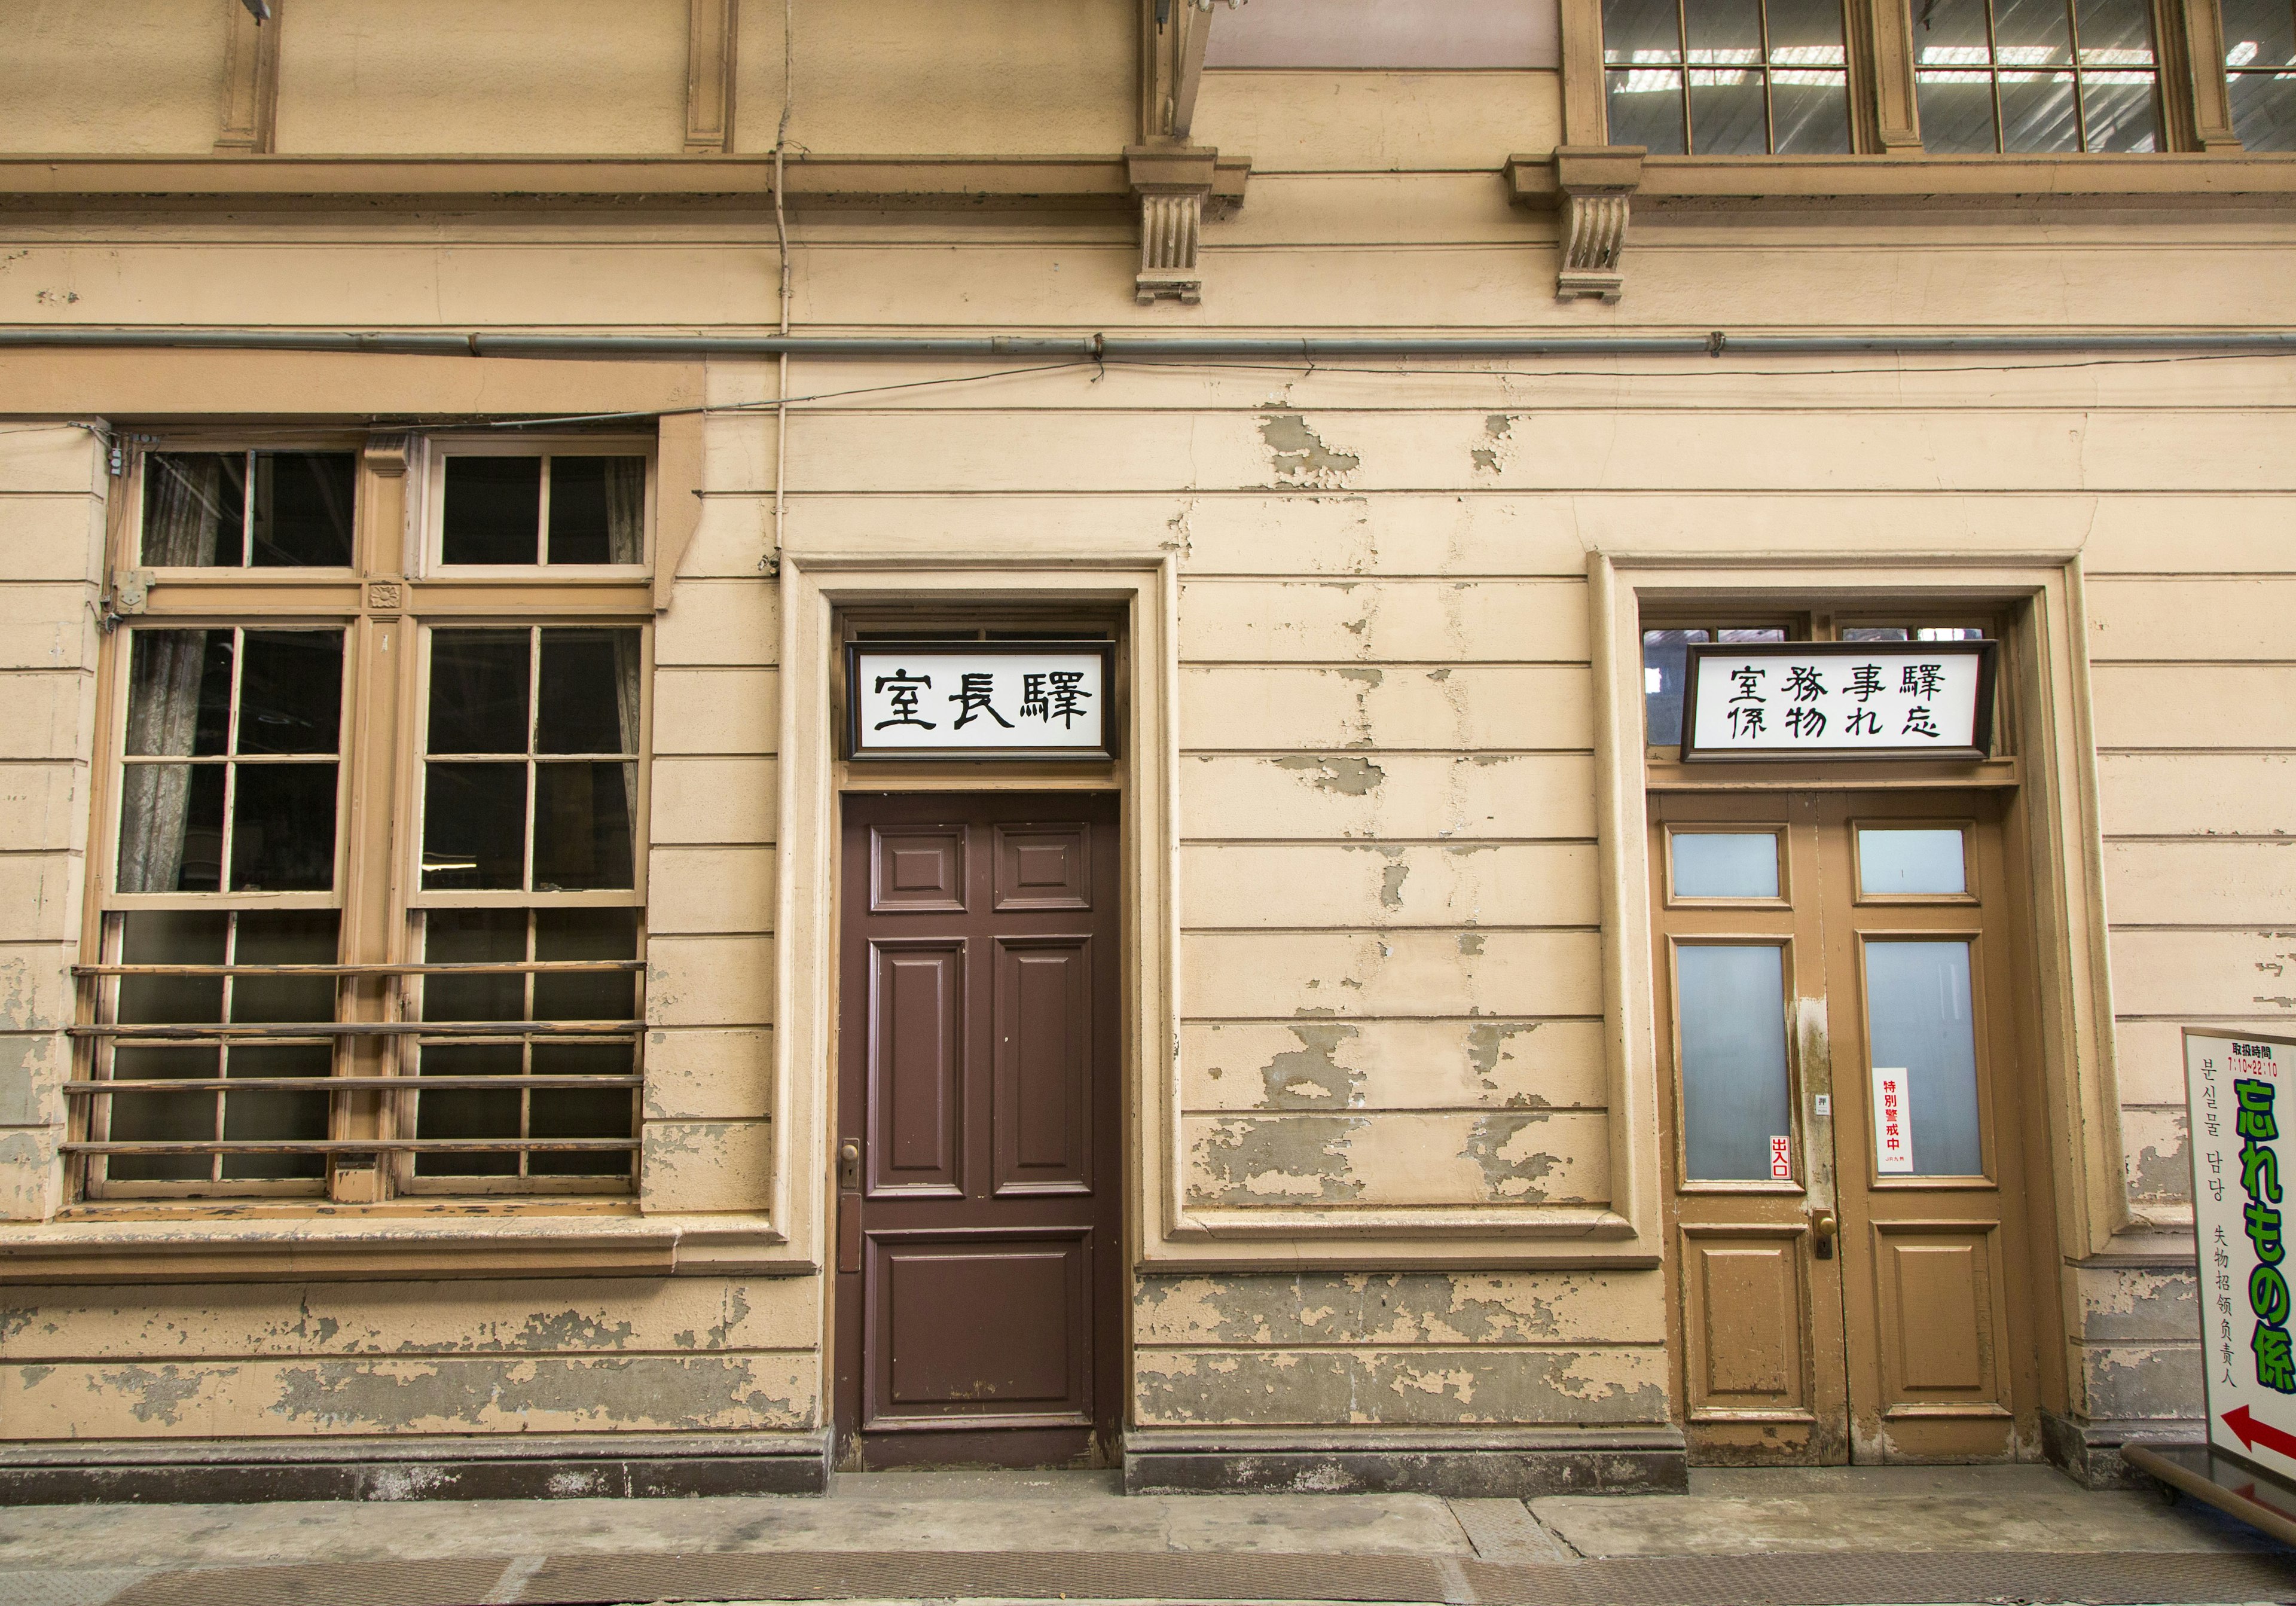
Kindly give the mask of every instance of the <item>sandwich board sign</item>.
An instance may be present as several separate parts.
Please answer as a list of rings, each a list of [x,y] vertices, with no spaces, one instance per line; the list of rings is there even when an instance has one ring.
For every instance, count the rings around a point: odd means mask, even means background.
[[[2254,1032],[2210,1028],[2184,1032],[2207,1439],[2202,1446],[2124,1446],[2125,1460],[2284,1539],[2296,1539],[2296,1040]]]

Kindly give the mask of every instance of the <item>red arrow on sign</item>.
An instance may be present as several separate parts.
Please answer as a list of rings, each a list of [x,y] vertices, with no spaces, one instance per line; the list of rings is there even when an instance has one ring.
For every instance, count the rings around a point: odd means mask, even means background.
[[[2259,1444],[2292,1460],[2296,1460],[2296,1435],[2254,1419],[2247,1406],[2243,1405],[2222,1414],[2222,1420],[2238,1438],[2245,1447],[2251,1448]]]

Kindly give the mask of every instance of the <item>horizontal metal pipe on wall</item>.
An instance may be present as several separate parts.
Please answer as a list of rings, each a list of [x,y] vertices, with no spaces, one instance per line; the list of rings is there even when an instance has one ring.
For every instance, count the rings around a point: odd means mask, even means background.
[[[2296,353],[2296,331],[2201,333],[1982,333],[1933,335],[1814,335],[1734,334],[1330,337],[1063,335],[584,335],[401,333],[231,329],[184,330],[0,328],[0,348],[173,348],[554,358],[841,357],[1124,360],[1250,358],[1309,361],[1346,357],[1482,357],[1622,356],[2054,354]]]

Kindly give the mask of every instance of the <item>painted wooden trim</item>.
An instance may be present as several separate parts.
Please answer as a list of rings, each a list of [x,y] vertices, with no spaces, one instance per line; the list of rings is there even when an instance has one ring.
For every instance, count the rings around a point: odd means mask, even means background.
[[[1660,606],[1743,592],[1769,599],[1836,594],[2023,602],[2028,612],[2005,658],[2030,826],[2023,848],[2032,883],[2036,981],[2040,996],[2041,1061],[2058,1237],[2069,1259],[2104,1253],[2130,1222],[2121,1175],[2121,1135],[2103,901],[2103,856],[2079,554],[1995,556],[1890,552],[1833,564],[1791,554],[1747,554],[1734,563],[1703,554],[1595,554],[1591,563],[1618,571],[1607,656],[1611,677],[1626,685],[1640,672],[1639,612],[1646,601]],[[1634,909],[1646,905],[1651,869],[1645,837],[1620,835],[1624,856],[1605,898],[1620,897],[1620,919],[1604,908],[1606,949],[1624,969],[1628,999],[1649,999],[1657,985],[1646,929],[1635,928]],[[1604,818],[1640,823],[1647,791],[1634,709],[1636,761],[1617,773]],[[1647,1024],[1635,1023],[1628,1035],[1636,1083],[1655,1087],[1655,1045]]]
[[[689,0],[689,12],[685,151],[690,154],[720,154],[733,150],[737,17],[736,0]]]
[[[769,1216],[783,1246],[765,1257],[813,1264],[823,1259],[832,1165],[828,1134],[835,1044],[835,847],[840,832],[840,775],[832,699],[837,647],[833,614],[839,605],[978,597],[1125,605],[1129,615],[1130,688],[1118,776],[1124,793],[1125,1075],[1135,1183],[1128,1204],[1128,1231],[1153,1245],[1167,1234],[1177,1174],[1169,1158],[1178,1152],[1176,974],[1177,914],[1177,657],[1171,631],[1177,591],[1171,553],[1124,553],[1051,569],[1037,553],[972,554],[940,561],[865,554],[783,555],[778,902],[775,953],[774,1168]],[[952,766],[942,785],[962,789],[964,774]],[[873,776],[862,774],[849,783],[873,790]]]
[[[1561,0],[1559,20],[1563,144],[1577,146],[1601,146],[1608,143],[1606,88],[1603,66],[1601,0]]]
[[[227,6],[226,46],[220,125],[214,149],[218,155],[262,154],[275,150],[279,44],[286,0],[274,0],[274,18],[267,26],[258,24],[251,12],[240,4]]]
[[[1786,205],[1819,200],[1933,206],[1945,201],[1965,204],[2127,204],[2131,199],[2221,204],[2230,201],[2281,204],[2296,193],[2296,154],[2212,150],[2206,153],[2108,154],[2038,158],[2021,156],[1931,156],[1920,153],[1811,157],[1647,157],[1633,196],[1636,204],[1702,201]],[[1520,205],[1554,206],[1562,193],[1551,153],[1518,153],[1505,159],[1510,199]]]
[[[2238,152],[2242,147],[2233,124],[2226,76],[2222,69],[2225,54],[2219,0],[2163,0],[2183,21],[2184,89],[2190,98],[2191,136],[2194,149],[2212,152]]]

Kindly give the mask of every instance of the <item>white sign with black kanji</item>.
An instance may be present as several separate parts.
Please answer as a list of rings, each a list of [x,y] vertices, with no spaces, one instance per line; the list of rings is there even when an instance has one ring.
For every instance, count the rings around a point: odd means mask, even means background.
[[[1688,662],[1683,757],[1692,758],[1809,757],[1829,758],[1984,756],[1990,743],[1992,643],[1957,642],[1904,644],[1795,643],[1693,647]]]
[[[861,753],[892,753],[1096,752],[1105,750],[1106,656],[1090,650],[1073,652],[922,651],[863,648],[853,654],[854,746]]]

